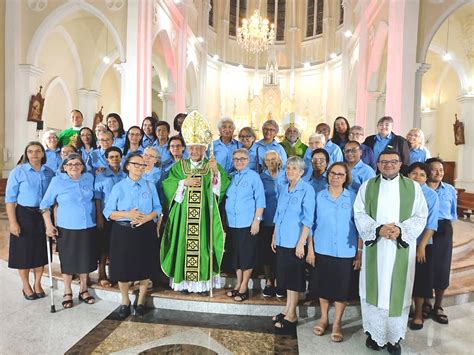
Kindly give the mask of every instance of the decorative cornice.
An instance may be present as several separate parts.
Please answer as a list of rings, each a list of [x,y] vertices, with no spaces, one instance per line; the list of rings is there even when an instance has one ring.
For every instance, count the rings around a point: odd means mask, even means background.
[[[36,78],[42,75],[44,72],[42,69],[31,64],[20,64],[19,66],[20,72],[28,74],[31,76]]]

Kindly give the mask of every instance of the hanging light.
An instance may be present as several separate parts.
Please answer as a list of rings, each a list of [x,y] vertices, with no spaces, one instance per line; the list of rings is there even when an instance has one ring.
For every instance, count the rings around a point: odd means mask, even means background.
[[[275,41],[275,30],[274,25],[270,23],[268,19],[263,19],[260,15],[259,10],[255,10],[254,14],[249,19],[245,18],[242,21],[242,26],[237,29],[237,43],[242,47],[248,51],[255,54],[268,50],[269,46]]]
[[[110,59],[108,56],[108,31],[106,28],[106,43],[105,54],[103,58],[104,59],[102,59],[105,64],[109,64],[111,60]]]
[[[443,60],[445,61],[449,61],[453,59],[451,54],[448,52],[449,36],[449,32],[450,26],[449,19],[448,17],[447,29],[446,44],[445,53],[442,57]]]

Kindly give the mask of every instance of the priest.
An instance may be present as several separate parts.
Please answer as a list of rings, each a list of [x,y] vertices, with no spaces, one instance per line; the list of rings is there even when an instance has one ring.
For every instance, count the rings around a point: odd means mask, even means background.
[[[212,287],[220,288],[220,280],[219,273],[224,250],[224,233],[222,224],[219,214],[219,202],[223,197],[230,182],[226,173],[222,167],[218,165],[212,154],[209,160],[205,158],[206,148],[212,141],[208,123],[198,112],[194,111],[186,117],[182,127],[182,134],[189,152],[189,158],[177,162],[171,169],[169,175],[163,182],[163,188],[169,210],[169,216],[164,232],[161,245],[160,256],[162,270],[170,279],[170,285],[173,290],[188,293],[192,292],[207,296]]]
[[[368,335],[365,345],[375,351],[386,345],[390,354],[401,354],[400,340],[405,336],[411,300],[416,258],[416,240],[425,227],[428,211],[425,199],[419,185],[399,173],[402,163],[399,151],[383,151],[379,156],[377,165],[380,175],[365,182],[360,187],[354,206],[355,224],[364,243],[359,289],[364,332]]]

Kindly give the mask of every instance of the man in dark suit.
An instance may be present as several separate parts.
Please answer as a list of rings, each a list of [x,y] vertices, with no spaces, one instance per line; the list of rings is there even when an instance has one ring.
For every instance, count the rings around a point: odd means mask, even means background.
[[[402,166],[401,168],[402,172],[409,166],[410,153],[409,144],[405,138],[392,132],[393,126],[393,118],[389,116],[385,116],[380,118],[377,125],[378,133],[379,134],[368,136],[363,143],[373,149],[375,159],[377,162],[379,156],[382,151],[387,150],[395,151],[399,152],[401,158]]]

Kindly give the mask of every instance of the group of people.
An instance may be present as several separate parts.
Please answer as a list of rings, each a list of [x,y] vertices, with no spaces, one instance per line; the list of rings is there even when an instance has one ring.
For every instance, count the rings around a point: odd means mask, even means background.
[[[348,301],[360,298],[367,347],[376,350],[386,346],[390,353],[400,353],[399,342],[405,335],[410,307],[414,302],[415,310],[409,327],[414,330],[421,329],[425,318],[432,316],[440,323],[447,324],[449,320],[442,307],[443,294],[449,285],[453,233],[451,222],[457,218],[455,189],[443,181],[443,160],[431,157],[424,145],[423,131],[415,128],[409,131],[406,139],[393,133],[393,119],[387,115],[379,120],[376,134],[364,138],[363,127],[350,125],[345,117],[337,117],[332,128],[326,123],[318,124],[307,145],[301,141],[301,129],[293,119],[284,124],[285,134],[281,143],[276,140],[280,127],[275,120],[263,122],[261,141],[251,127],[241,128],[235,140],[235,125],[231,118],[222,118],[218,123],[219,137],[209,146],[199,132],[182,132],[183,121],[199,118],[178,114],[172,123],[177,135],[170,137],[170,124],[150,117],[144,119],[141,126],[131,126],[126,133],[120,116],[113,112],[93,130],[83,126],[82,114],[75,109],[71,113],[72,127],[56,135],[54,131],[45,131],[43,144],[30,141],[18,166],[10,172],[5,199],[10,226],[9,266],[18,270],[23,284],[23,295],[28,301],[46,296],[40,284],[43,268],[47,261],[46,236],[56,238],[65,287],[63,307],[73,307],[71,284],[73,275],[80,275],[79,300],[91,305],[95,300],[87,288],[87,275],[98,268],[100,285],[106,287],[117,281],[123,298],[119,313],[124,318],[131,314],[129,287],[131,281],[139,282],[139,294],[134,314],[143,315],[149,280],[157,281],[164,272],[173,291],[207,295],[211,289],[221,287],[220,271],[231,268],[236,274],[236,284],[225,293],[236,302],[244,302],[250,297],[249,282],[255,269],[262,268],[266,282],[263,297],[287,297],[284,310],[272,318],[276,331],[293,331],[298,323],[296,310],[300,293],[307,292],[307,297],[320,299],[321,317],[313,329],[317,336],[324,335],[329,325],[328,311],[331,303],[336,307],[330,339],[335,342],[343,341],[342,318]],[[34,274],[34,286],[29,281],[30,269]],[[110,274],[105,273],[108,257]],[[434,289],[435,303],[431,304]]]

